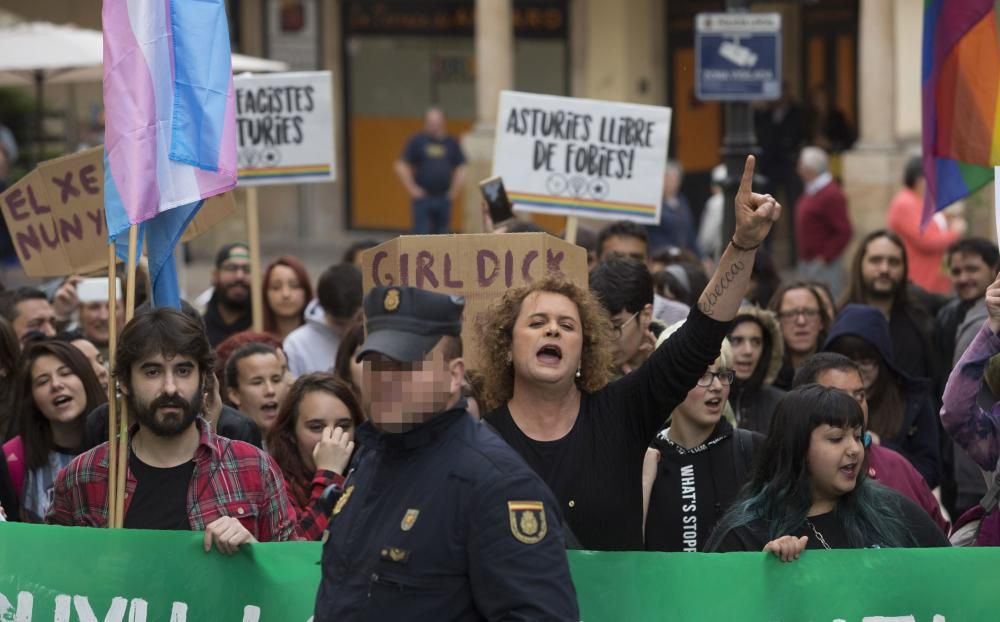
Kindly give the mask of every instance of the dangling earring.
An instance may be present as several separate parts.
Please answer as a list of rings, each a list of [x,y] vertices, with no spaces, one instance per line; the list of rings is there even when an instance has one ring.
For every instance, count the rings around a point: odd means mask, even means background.
[[[506,356],[506,361],[507,365],[511,365],[512,363],[512,352],[508,351],[507,355]]]
[[[579,379],[580,378],[582,377],[581,369],[579,366],[575,374],[575,378]]]

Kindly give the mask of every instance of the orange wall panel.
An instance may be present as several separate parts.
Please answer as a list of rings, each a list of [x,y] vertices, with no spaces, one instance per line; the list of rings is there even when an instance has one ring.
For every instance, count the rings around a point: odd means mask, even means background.
[[[720,107],[717,102],[701,102],[694,98],[694,52],[692,48],[676,49],[674,56],[673,69],[673,113],[672,130],[675,136],[676,153],[668,154],[670,158],[679,160],[686,169],[694,171],[709,170],[720,162],[719,150],[721,143],[721,124]]]
[[[356,229],[382,229],[408,231],[412,228],[409,198],[397,177],[393,167],[410,137],[421,130],[424,120],[420,117],[404,118],[353,115],[350,122],[351,200],[352,227]],[[449,133],[458,138],[472,127],[472,120],[450,119],[447,124]],[[451,230],[460,231],[462,223],[461,195],[453,202]]]

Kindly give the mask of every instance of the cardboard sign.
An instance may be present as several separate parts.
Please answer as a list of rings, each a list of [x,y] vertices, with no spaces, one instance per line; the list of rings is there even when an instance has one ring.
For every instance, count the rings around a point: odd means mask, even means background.
[[[332,81],[330,71],[235,76],[234,81],[236,102],[239,169],[239,185],[253,185],[326,182],[335,180]]]
[[[492,174],[501,176],[515,209],[520,211],[615,220],[628,220],[648,224],[658,224],[662,195],[663,176],[667,158],[671,108],[503,91],[500,96]]]
[[[0,196],[0,206],[21,264],[26,274],[31,277],[53,277],[85,273],[107,266],[107,234],[103,195],[104,181],[103,146],[98,146],[75,154],[44,162]],[[236,206],[231,192],[207,200],[187,229],[182,239],[186,241],[200,234],[233,212]]]
[[[478,340],[475,332],[479,315],[511,288],[532,282],[551,272],[561,273],[569,280],[584,288],[588,287],[587,257],[585,249],[543,233],[481,234],[401,236],[366,251],[362,254],[363,285],[365,292],[379,285],[407,285],[447,294],[456,294],[465,297],[462,337],[466,366],[475,369],[478,365]]]

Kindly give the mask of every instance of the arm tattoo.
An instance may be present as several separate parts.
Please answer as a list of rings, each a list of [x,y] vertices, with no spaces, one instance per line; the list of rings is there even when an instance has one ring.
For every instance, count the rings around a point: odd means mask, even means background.
[[[706,315],[710,317],[713,315],[716,304],[725,291],[731,287],[738,275],[744,271],[745,265],[742,259],[737,259],[731,264],[729,268],[720,274],[719,280],[711,290],[705,292],[704,301],[699,302],[699,309]]]

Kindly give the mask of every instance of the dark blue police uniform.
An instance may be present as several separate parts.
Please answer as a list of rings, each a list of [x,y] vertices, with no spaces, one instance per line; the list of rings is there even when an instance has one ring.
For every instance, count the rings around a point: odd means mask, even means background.
[[[358,428],[354,466],[332,511],[322,555],[322,576],[315,609],[314,622],[369,620],[579,620],[579,612],[569,571],[557,502],[543,482],[502,439],[466,411],[464,398],[457,405],[402,433],[387,433],[368,421]],[[379,287],[368,294],[365,305],[369,333],[359,357],[372,350],[399,360],[413,361],[422,350],[425,354],[442,335],[460,329],[462,300],[406,287]]]

